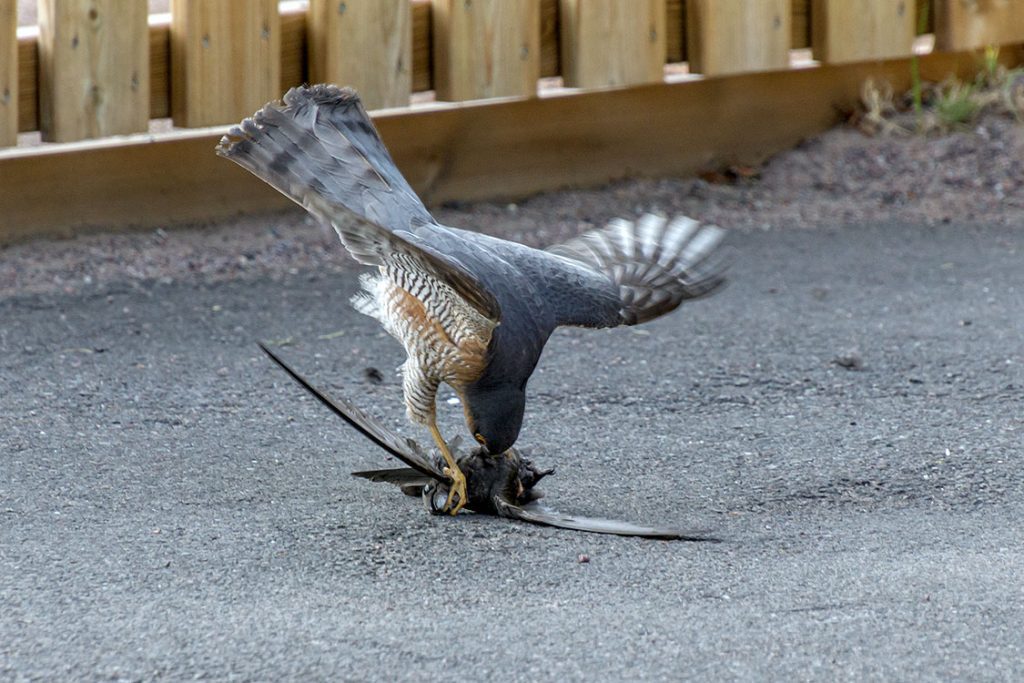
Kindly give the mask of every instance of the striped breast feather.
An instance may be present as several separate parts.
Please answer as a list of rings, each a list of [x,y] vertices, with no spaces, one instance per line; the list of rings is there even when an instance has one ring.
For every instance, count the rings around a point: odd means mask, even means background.
[[[467,304],[487,319],[496,323],[502,318],[500,304],[487,285],[453,256],[442,252],[432,244],[428,234],[433,230],[444,232],[445,228],[438,226],[423,226],[424,235],[401,230],[391,231],[372,221],[355,217],[341,208],[331,204],[315,193],[309,193],[301,203],[310,213],[333,226],[350,252],[361,262],[368,265],[389,266],[400,264],[402,268],[421,272],[450,288]]]
[[[619,315],[622,324],[632,325],[652,320],[677,308],[683,301],[708,295],[724,284],[727,261],[720,245],[726,233],[723,229],[681,216],[672,219],[647,213],[637,221],[613,220],[606,227],[592,231],[548,249],[552,253],[578,261],[607,275],[618,287],[621,306]]]

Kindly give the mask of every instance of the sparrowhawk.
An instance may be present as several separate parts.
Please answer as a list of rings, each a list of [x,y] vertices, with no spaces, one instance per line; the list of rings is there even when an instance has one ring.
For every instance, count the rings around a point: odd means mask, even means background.
[[[404,399],[409,419],[427,426],[445,461],[452,484],[444,509],[455,515],[467,501],[464,477],[437,427],[435,403],[440,382],[448,383],[460,397],[469,431],[489,454],[501,455],[515,443],[523,422],[527,383],[553,330],[559,326],[609,327],[642,323],[674,310],[682,301],[711,293],[724,282],[724,260],[718,247],[724,231],[684,217],[669,219],[649,214],[634,222],[620,220],[544,251],[474,232],[443,226],[434,219],[397,168],[354,90],[328,85],[291,88],[282,101],[269,104],[226,134],[216,149],[333,226],[348,252],[360,263],[376,267],[378,273],[362,277],[362,291],[352,299],[356,309],[377,319],[404,347],[408,356],[402,367]]]

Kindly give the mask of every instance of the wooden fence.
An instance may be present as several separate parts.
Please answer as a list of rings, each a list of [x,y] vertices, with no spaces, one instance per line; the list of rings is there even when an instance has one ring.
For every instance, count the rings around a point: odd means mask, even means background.
[[[198,216],[174,208],[178,198],[143,219],[107,212],[55,214],[24,206],[35,196],[25,188],[50,173],[102,172],[119,157],[111,148],[147,163],[196,164],[168,153],[218,134],[191,135],[186,129],[232,124],[298,83],[328,81],[356,86],[370,109],[390,109],[377,120],[399,157],[406,159],[415,184],[437,200],[469,187],[469,195],[480,196],[481,164],[476,160],[460,171],[461,158],[423,145],[452,143],[452,113],[442,102],[474,102],[507,135],[520,135],[528,150],[539,126],[549,139],[572,145],[580,121],[537,121],[536,115],[600,116],[600,103],[613,103],[622,88],[648,106],[666,106],[683,119],[688,86],[706,126],[732,114],[740,118],[724,125],[731,131],[752,121],[731,86],[747,83],[765,98],[748,106],[773,108],[779,96],[790,96],[798,108],[807,100],[783,88],[773,95],[771,82],[798,89],[829,78],[841,83],[845,99],[873,69],[892,77],[913,53],[917,33],[935,33],[932,69],[964,70],[962,53],[992,44],[1024,44],[1024,0],[493,0],[312,0],[307,4],[259,0],[171,0],[171,15],[146,15],[146,0],[39,0],[39,27],[16,29],[15,0],[0,0],[0,148],[0,201],[1,239],[109,221],[145,224]],[[550,186],[601,179],[568,159],[563,170],[529,182],[501,184],[489,194],[510,195]],[[149,132],[152,119],[172,119],[178,137],[108,138]],[[41,131],[42,140],[64,143],[99,139],[93,146],[17,145],[19,132]],[[443,128],[418,142],[396,122],[434,111],[437,121],[415,118],[419,129]],[[644,135],[642,118],[663,115],[647,108],[626,119],[604,121]],[[596,164],[605,178],[635,171],[627,153],[616,170],[612,151],[607,164]],[[214,216],[245,209],[228,190],[221,205],[199,203]],[[759,155],[793,137],[798,125],[755,146]],[[653,161],[650,173],[680,171],[696,162],[691,158],[684,164]],[[410,100],[430,90],[438,104],[409,108]],[[225,167],[209,173],[223,183],[243,183]],[[805,48],[817,62],[794,65],[792,50]],[[124,191],[175,193],[169,185],[135,186]],[[523,106],[522,102],[574,97],[571,104]],[[777,78],[754,86],[741,74],[766,74]],[[594,128],[589,142],[608,151],[608,140]],[[838,90],[827,82],[819,88],[834,107]],[[816,110],[807,112],[809,133],[822,127]],[[191,200],[189,182],[182,183],[180,200]],[[815,71],[816,77],[792,76],[795,71]],[[101,182],[91,187],[93,196],[106,190]],[[707,163],[716,156],[697,146]],[[256,208],[275,205],[276,199],[255,203]],[[124,149],[146,144],[158,146],[151,150]],[[1016,63],[1016,48],[1003,55]],[[513,111],[528,120],[512,121]]]

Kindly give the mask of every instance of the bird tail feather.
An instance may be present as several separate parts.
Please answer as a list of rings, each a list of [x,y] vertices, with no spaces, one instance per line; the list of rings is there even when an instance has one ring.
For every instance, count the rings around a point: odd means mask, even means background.
[[[394,163],[354,89],[329,85],[315,85],[291,88],[280,102],[271,102],[229,130],[215,150],[218,154],[239,164],[301,205],[308,205],[310,193],[319,196],[320,203],[387,227],[409,229],[411,225],[432,223],[433,219]]]

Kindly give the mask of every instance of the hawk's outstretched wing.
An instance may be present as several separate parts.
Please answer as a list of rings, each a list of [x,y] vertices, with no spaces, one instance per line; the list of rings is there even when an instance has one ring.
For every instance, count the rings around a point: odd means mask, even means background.
[[[606,227],[583,234],[579,237],[549,248],[547,252],[571,259],[606,275],[617,285],[619,296],[619,323],[631,325],[648,321],[674,310],[685,300],[701,297],[714,291],[724,283],[727,261],[719,245],[726,232],[717,226],[702,224],[693,219],[681,216],[671,219],[647,213],[636,222],[619,219],[611,221]],[[562,324],[581,324],[570,318]]]
[[[470,305],[490,320],[499,321],[501,312],[496,298],[472,271],[459,262],[458,257],[437,247],[457,238],[437,224],[396,167],[353,90],[325,85],[289,89],[282,102],[270,103],[225,134],[217,148],[217,153],[235,162],[333,226],[350,254],[363,264],[379,266],[397,262],[422,271],[453,288]]]

